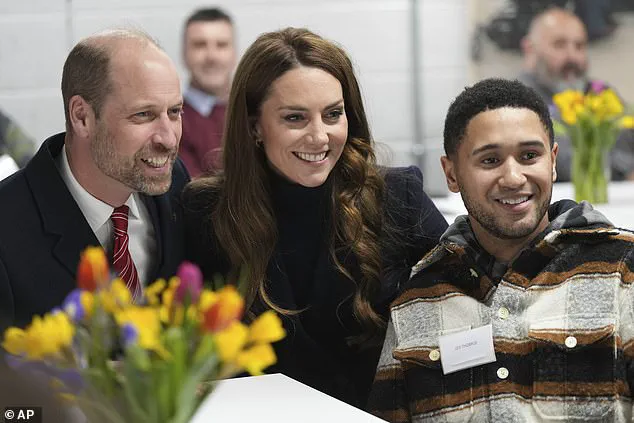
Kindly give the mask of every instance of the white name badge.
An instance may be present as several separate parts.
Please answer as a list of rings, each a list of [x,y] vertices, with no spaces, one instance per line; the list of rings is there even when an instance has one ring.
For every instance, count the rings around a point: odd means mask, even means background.
[[[439,340],[440,353],[443,373],[447,374],[461,370],[496,361],[492,332],[492,324],[457,333],[441,336]]]

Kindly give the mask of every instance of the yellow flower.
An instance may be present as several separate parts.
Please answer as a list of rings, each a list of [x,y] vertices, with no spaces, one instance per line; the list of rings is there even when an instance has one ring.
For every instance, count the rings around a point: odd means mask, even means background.
[[[160,309],[160,320],[166,324],[179,325],[183,323],[184,311],[182,307],[172,307],[175,291],[180,283],[179,277],[173,277],[169,279],[168,287],[163,291]]]
[[[163,346],[160,340],[161,330],[161,324],[159,316],[159,310],[148,307],[130,306],[115,313],[115,318],[119,327],[123,328],[124,326],[128,325],[136,331],[137,337],[135,341],[143,349],[155,351],[164,358],[170,355]]]
[[[48,315],[48,319],[44,320],[48,322],[48,330],[50,330],[49,336],[50,340],[56,342],[58,349],[69,347],[72,343],[75,332],[75,328],[71,320],[67,314],[62,312],[56,312]]]
[[[572,108],[576,104],[583,104],[584,100],[584,95],[579,91],[571,90],[567,90],[553,95],[553,101],[558,108],[561,109]]]
[[[71,345],[75,329],[67,315],[62,312],[56,312],[43,317],[35,316],[29,326],[24,330],[12,327],[5,332],[5,339],[3,343],[3,348],[12,355],[25,355],[28,359],[37,360],[42,359],[59,353],[63,349]]]
[[[561,111],[561,115],[562,119],[565,123],[569,125],[573,125],[577,123],[577,114],[574,110],[570,109],[565,109]]]
[[[159,279],[144,289],[144,294],[150,306],[156,306],[160,304],[160,295],[163,291],[165,289],[166,283],[164,279]]]
[[[585,112],[586,108],[584,96],[580,91],[566,90],[553,96],[553,101],[559,110],[563,121],[569,125],[574,125],[577,121],[579,115]]]
[[[268,310],[256,318],[251,325],[249,329],[249,342],[254,343],[272,343],[281,340],[286,335],[279,317],[272,310]]]
[[[276,356],[274,351],[270,344],[259,344],[242,351],[237,358],[237,364],[253,375],[261,375],[266,368],[276,363]]]
[[[26,332],[19,328],[14,327],[10,327],[5,331],[4,336],[4,341],[2,347],[10,354],[18,356],[26,353]]]
[[[634,116],[625,116],[620,119],[619,123],[619,127],[627,129],[634,129]]]
[[[219,332],[214,335],[214,342],[216,345],[220,359],[224,362],[231,362],[235,360],[238,354],[246,344],[248,336],[248,330],[245,325],[238,321],[235,321],[225,329]]]
[[[204,313],[206,311],[214,304],[218,301],[218,294],[212,291],[204,289],[201,294],[199,301],[198,307],[200,311]]]
[[[132,304],[132,299],[131,294],[124,281],[120,278],[116,278],[111,283],[107,289],[99,293],[99,297],[103,305],[105,311],[112,314],[113,313]]]
[[[602,105],[601,109],[596,114],[602,119],[608,119],[613,118],[623,113],[623,106],[620,100],[616,94],[612,89],[607,89],[599,93],[602,101]]]
[[[82,291],[80,295],[80,302],[86,316],[86,318],[91,318],[94,307],[94,297],[92,292],[84,291]]]

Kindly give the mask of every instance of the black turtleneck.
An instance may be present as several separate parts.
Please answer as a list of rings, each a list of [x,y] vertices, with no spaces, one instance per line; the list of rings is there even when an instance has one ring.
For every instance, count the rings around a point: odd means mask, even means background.
[[[303,308],[309,305],[315,277],[315,269],[319,256],[323,250],[325,230],[327,224],[328,182],[318,187],[311,188],[293,183],[271,171],[271,187],[274,212],[277,220],[278,236],[278,250],[281,255],[286,273],[293,290],[294,298],[298,307]]]

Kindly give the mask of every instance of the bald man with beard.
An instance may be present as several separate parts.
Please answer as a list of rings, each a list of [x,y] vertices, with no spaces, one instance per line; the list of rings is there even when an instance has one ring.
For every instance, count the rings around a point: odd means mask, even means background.
[[[524,58],[524,69],[517,79],[537,91],[547,104],[552,105],[553,94],[569,89],[585,91],[593,80],[588,76],[587,33],[583,23],[575,14],[565,9],[551,8],[534,17],[527,35],[522,42],[522,50]],[[612,180],[634,180],[634,132],[628,130],[621,133],[610,155],[611,176]],[[571,181],[572,146],[569,138],[558,136],[557,141],[560,147],[557,163],[558,181]]]

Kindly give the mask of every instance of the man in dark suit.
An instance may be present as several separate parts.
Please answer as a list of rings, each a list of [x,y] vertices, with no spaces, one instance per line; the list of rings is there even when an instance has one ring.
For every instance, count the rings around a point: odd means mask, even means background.
[[[111,262],[113,272],[125,280],[135,299],[140,297],[144,286],[156,278],[173,275],[182,257],[183,245],[180,214],[176,202],[189,177],[177,155],[181,132],[182,97],[176,68],[165,52],[147,35],[132,31],[108,31],[83,39],[71,51],[64,65],[62,87],[67,131],[48,138],[27,166],[0,184],[0,330],[9,325],[25,326],[35,314],[43,314],[60,305],[67,294],[76,286],[75,277],[81,250],[90,245],[103,246]]]

